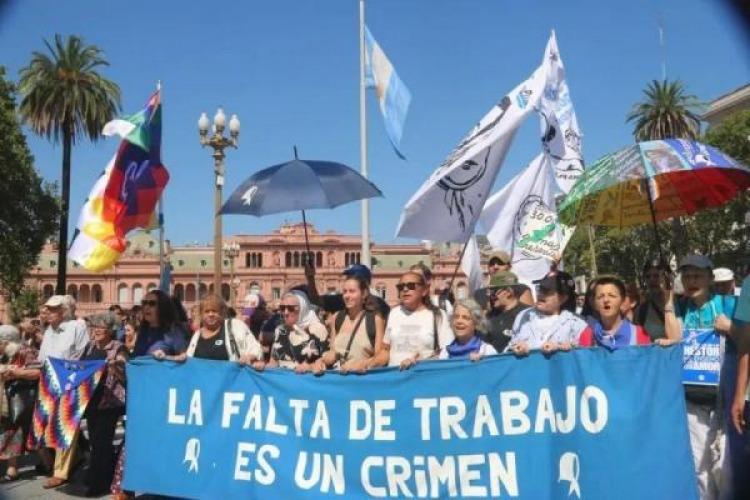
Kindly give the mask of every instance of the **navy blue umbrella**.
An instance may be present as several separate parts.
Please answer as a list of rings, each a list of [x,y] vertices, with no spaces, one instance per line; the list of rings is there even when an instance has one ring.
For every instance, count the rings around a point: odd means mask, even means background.
[[[332,208],[357,200],[383,196],[380,190],[356,171],[340,163],[324,161],[298,160],[295,147],[295,160],[260,170],[247,179],[233,192],[220,211],[221,214],[244,214],[257,216],[301,210],[305,231],[306,245],[308,249],[305,209]]]

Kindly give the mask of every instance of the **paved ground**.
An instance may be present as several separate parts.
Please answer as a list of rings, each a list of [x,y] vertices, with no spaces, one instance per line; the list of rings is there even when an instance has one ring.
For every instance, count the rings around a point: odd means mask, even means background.
[[[0,484],[0,499],[16,500],[47,499],[51,500],[77,498],[84,498],[84,487],[82,483],[82,476],[83,470],[79,467],[74,473],[71,482],[54,490],[45,490],[42,486],[45,482],[47,478],[36,473],[34,466],[36,462],[32,457],[26,457],[20,469],[20,479],[11,483]],[[108,494],[100,497],[88,497],[91,498],[109,498]]]

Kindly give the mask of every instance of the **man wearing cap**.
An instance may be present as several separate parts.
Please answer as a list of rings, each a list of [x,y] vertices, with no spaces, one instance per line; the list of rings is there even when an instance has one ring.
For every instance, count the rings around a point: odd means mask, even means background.
[[[487,265],[487,271],[490,282],[492,277],[501,272],[507,272],[511,271],[512,264],[512,258],[508,252],[500,250],[490,253]],[[474,294],[474,298],[486,312],[491,310],[493,306],[492,302],[488,301],[489,295],[488,296],[489,287],[478,289]],[[533,304],[533,297],[528,286],[518,283],[515,287],[517,295],[522,302],[527,305]]]
[[[487,290],[490,309],[487,313],[488,330],[485,336],[484,340],[493,346],[497,352],[503,352],[511,338],[513,325],[518,314],[529,307],[519,301],[519,294],[522,290],[519,286],[517,275],[509,271],[500,271],[491,277]]]
[[[734,337],[737,331],[730,319],[734,317],[735,297],[718,295],[710,291],[713,276],[711,259],[702,255],[689,255],[681,261],[679,268],[684,294],[679,300],[675,300],[673,290],[665,290],[665,331],[669,340],[682,339],[684,330],[714,330],[723,337],[724,351],[719,387],[686,384],[685,389],[688,423],[692,451],[701,498],[732,498],[730,478],[739,470],[743,476],[747,470],[736,467],[742,465],[735,460],[738,434],[731,424],[730,408],[736,382],[738,352]],[[722,468],[721,460],[724,444],[721,434],[722,428],[727,434],[729,457]],[[723,408],[718,408],[721,400]],[[718,418],[723,413],[725,418]]]

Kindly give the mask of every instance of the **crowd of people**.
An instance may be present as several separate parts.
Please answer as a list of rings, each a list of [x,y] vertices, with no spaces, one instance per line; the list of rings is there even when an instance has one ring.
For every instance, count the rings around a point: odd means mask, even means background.
[[[555,268],[531,287],[518,281],[507,253],[498,251],[489,257],[487,286],[470,297],[454,298],[449,292],[434,292],[430,268],[420,263],[402,274],[397,285],[399,304],[391,308],[371,289],[372,275],[368,267],[358,264],[346,268],[340,296],[318,295],[314,267],[306,266],[307,282],[285,292],[277,304],[269,304],[258,294],[249,295],[237,312],[219,296],[207,295],[189,316],[178,299],[158,290],[151,290],[132,310],[113,304],[107,313],[78,318],[73,297],[54,295],[45,301],[38,316],[29,315],[16,325],[0,325],[0,458],[6,465],[3,482],[18,479],[18,458],[25,453],[39,453],[38,472],[50,475],[44,486],[52,489],[67,482],[81,452],[88,450],[88,466],[85,481],[89,494],[100,495],[108,490],[117,497],[128,497],[121,484],[126,455],[113,444],[115,432],[127,412],[125,362],[140,355],[183,363],[189,357],[239,363],[259,372],[277,367],[320,376],[332,371],[361,373],[387,366],[406,370],[426,360],[467,359],[476,362],[487,356],[507,353],[522,358],[537,350],[548,356],[578,348],[600,348],[614,351],[623,347],[648,345],[669,346],[681,341],[686,330],[713,329],[721,336],[724,353],[719,387],[685,385],[688,428],[701,498],[750,498],[750,442],[746,425],[748,406],[746,400],[750,335],[750,277],[736,297],[732,271],[714,268],[707,256],[689,255],[678,266],[680,285],[676,286],[670,268],[652,262],[643,269],[643,288],[611,276],[597,276],[579,296],[572,276]],[[69,449],[27,449],[29,429],[41,367],[49,356],[69,360],[106,360],[107,369],[85,413],[87,436],[78,433]]]

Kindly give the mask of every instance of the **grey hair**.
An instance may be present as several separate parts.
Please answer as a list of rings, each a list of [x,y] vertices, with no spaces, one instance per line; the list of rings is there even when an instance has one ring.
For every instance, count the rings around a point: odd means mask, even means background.
[[[475,330],[485,332],[487,324],[482,310],[479,304],[474,299],[461,299],[456,301],[453,307],[454,311],[460,306],[466,308],[470,313],[475,326]]]
[[[20,334],[19,329],[12,325],[0,325],[0,342],[16,342],[20,341]]]

